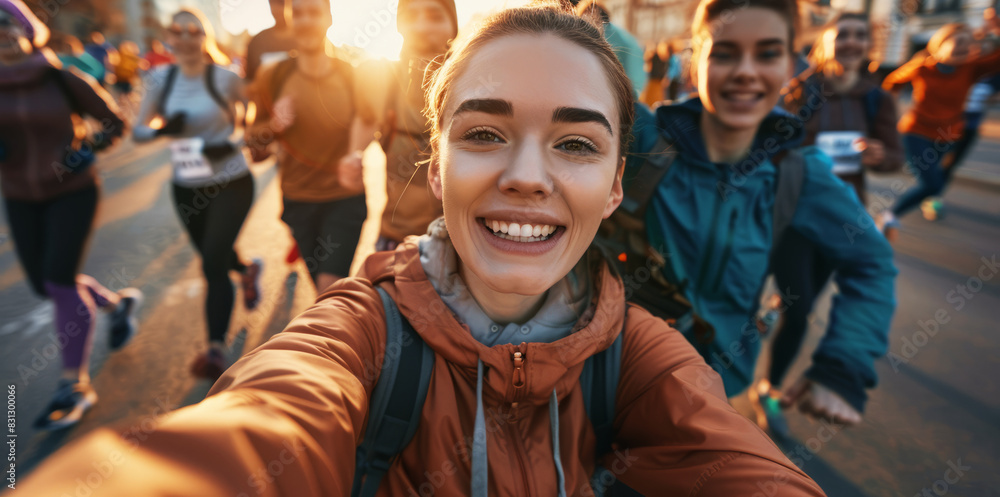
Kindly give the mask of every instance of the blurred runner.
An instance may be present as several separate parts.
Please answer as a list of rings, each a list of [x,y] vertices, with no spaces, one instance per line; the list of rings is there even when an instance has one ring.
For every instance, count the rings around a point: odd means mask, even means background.
[[[899,121],[898,128],[903,134],[903,140],[910,169],[919,182],[899,198],[891,211],[886,212],[882,219],[887,237],[892,241],[896,238],[899,225],[897,218],[920,206],[926,198],[941,195],[953,171],[942,164],[952,162],[950,158],[962,137],[964,125],[962,108],[970,90],[980,79],[1000,72],[1000,50],[996,50],[995,42],[985,43],[980,50],[971,29],[963,23],[952,23],[940,28],[930,40],[926,51],[918,53],[907,63],[886,77],[883,83],[884,89],[892,91],[909,82],[913,84],[913,106]],[[991,7],[983,12],[987,30],[995,36],[1000,30],[1000,21]]]
[[[139,56],[139,48],[133,41],[123,41],[118,48],[118,61],[114,68],[115,82],[113,86],[116,94],[116,99],[122,112],[130,120],[135,115],[137,103],[134,98],[133,85],[139,76],[139,72],[148,68],[148,63]]]
[[[600,0],[583,0],[576,3],[576,10],[578,14],[584,14],[591,17],[602,25],[605,38],[613,48],[618,58],[622,64],[633,86],[636,96],[641,95],[647,83],[647,74],[645,69],[644,52],[641,46],[633,35],[625,29],[613,23],[607,7]]]
[[[287,59],[291,50],[295,49],[296,43],[287,20],[290,15],[290,0],[269,0],[270,10],[276,25],[260,32],[251,39],[247,49],[246,81],[252,82],[261,66],[275,63]],[[254,162],[261,161],[272,155],[268,148],[276,145],[248,143]],[[286,264],[292,264],[301,258],[298,247],[293,238],[288,254],[285,258]]]
[[[288,52],[296,47],[295,39],[287,21],[289,14],[290,0],[269,0],[270,9],[275,25],[260,32],[252,38],[247,47],[247,59],[245,76],[248,81],[253,81],[260,67],[281,61],[288,57]]]
[[[665,90],[668,83],[667,76],[669,66],[672,55],[670,44],[667,40],[662,40],[658,44],[650,46],[647,50],[645,58],[648,77],[648,82],[640,100],[648,106],[653,107],[656,103],[665,99]]]
[[[805,135],[802,146],[815,146],[833,159],[833,173],[853,188],[862,205],[866,205],[865,171],[890,172],[899,170],[903,164],[902,144],[896,125],[896,107],[893,99],[867,71],[871,47],[870,24],[865,14],[845,13],[820,36],[809,57],[814,68],[800,75],[792,84],[793,89],[787,98],[786,109],[804,120]],[[817,298],[833,273],[835,261],[823,253],[822,248],[794,229],[786,232],[775,248],[771,263],[779,292],[768,312],[784,314],[771,345],[771,362],[767,379],[759,382],[750,392],[752,399],[757,400],[758,415],[773,416],[779,415],[777,390],[795,359],[809,326],[808,317]]]
[[[102,33],[96,31],[91,33],[90,38],[90,43],[86,44],[84,48],[87,53],[100,62],[105,71],[98,80],[102,86],[106,86],[110,83],[108,80],[107,75],[113,71],[113,67],[117,60],[117,50],[107,41]]]
[[[321,291],[337,280],[348,275],[367,212],[361,173],[361,152],[370,141],[371,134],[362,131],[362,123],[355,116],[354,70],[350,64],[327,54],[327,32],[333,20],[327,0],[294,0],[292,10],[297,56],[263,68],[255,76],[252,92],[257,111],[256,120],[250,128],[248,141],[258,148],[277,140],[283,202],[282,220],[289,226],[317,290]]]
[[[202,259],[202,269],[207,281],[206,310],[209,340],[208,349],[196,358],[190,367],[193,375],[215,381],[225,369],[223,350],[236,294],[228,272],[240,272],[245,308],[255,309],[260,297],[259,279],[263,266],[259,259],[244,263],[234,249],[234,244],[251,206],[254,196],[254,183],[235,133],[236,104],[246,102],[242,80],[238,75],[221,67],[229,60],[218,50],[211,26],[197,9],[183,9],[172,16],[166,42],[173,48],[178,64],[159,68],[150,74],[148,88],[141,104],[133,135],[137,143],[169,136],[173,167],[173,197],[177,213]],[[156,127],[149,127],[154,118],[161,123]]]
[[[891,319],[895,305],[893,284],[895,273],[890,246],[874,228],[850,238],[844,235],[844,223],[853,223],[864,210],[854,193],[833,174],[829,157],[812,147],[794,152],[804,136],[801,122],[776,106],[782,86],[791,78],[795,62],[794,39],[798,8],[794,0],[702,0],[692,23],[694,72],[700,97],[657,109],[656,118],[663,139],[678,151],[671,165],[657,185],[645,216],[649,241],[664,257],[666,274],[683,287],[696,312],[714,328],[714,334],[693,328],[686,334],[708,363],[722,375],[728,396],[735,396],[752,384],[761,342],[756,316],[776,233],[798,232],[829,258],[840,292],[834,301],[830,326],[805,375],[784,392],[783,405],[795,405],[808,414],[850,424],[860,422],[869,389],[876,385],[875,361],[886,352]],[[778,203],[791,202],[792,212],[774,208]],[[786,192],[798,189],[796,196],[789,197]],[[781,188],[779,176],[789,181]],[[786,212],[783,220],[774,213]]]
[[[132,287],[116,294],[98,283],[94,278],[78,273],[98,205],[98,181],[93,165],[96,152],[109,146],[123,133],[124,125],[108,95],[93,83],[59,68],[59,62],[44,47],[49,32],[20,0],[0,0],[0,175],[5,208],[17,254],[32,290],[40,297],[51,299],[55,307],[55,330],[62,355],[62,373],[54,398],[34,424],[39,429],[61,429],[77,423],[98,398],[91,384],[88,369],[97,308],[111,313],[110,348],[122,347],[136,332],[135,316],[143,294]],[[103,123],[103,129],[90,136],[79,136],[76,121],[85,115]]]
[[[964,126],[961,137],[955,145],[953,152],[950,156],[945,158],[942,163],[945,173],[945,186],[949,182],[954,172],[962,163],[965,157],[974,146],[979,134],[979,129],[987,110],[987,100],[1000,91],[1000,72],[975,84],[971,90],[967,99],[963,116]],[[942,197],[934,196],[926,199],[920,206],[925,219],[932,221],[936,220],[943,216],[944,206]]]
[[[149,43],[150,48],[143,57],[147,61],[148,65],[147,71],[163,65],[173,64],[175,61],[174,57],[164,47],[161,41],[153,38]]]
[[[441,203],[434,195],[428,185],[427,169],[423,160],[429,157],[430,132],[424,114],[424,75],[428,63],[446,52],[450,43],[457,35],[457,19],[455,3],[451,0],[401,0],[397,13],[397,28],[405,40],[399,60],[387,68],[378,63],[372,63],[359,69],[355,86],[366,90],[358,92],[358,112],[368,127],[375,127],[380,130],[380,144],[386,155],[386,181],[387,203],[382,216],[380,236],[376,244],[376,251],[392,250],[408,236],[426,234],[429,223],[443,214]]]
[[[55,52],[64,69],[68,69],[72,67],[93,78],[100,84],[103,79],[105,74],[105,70],[103,65],[84,50],[82,43],[75,37],[71,35],[62,33],[52,33],[52,37],[48,44]]]

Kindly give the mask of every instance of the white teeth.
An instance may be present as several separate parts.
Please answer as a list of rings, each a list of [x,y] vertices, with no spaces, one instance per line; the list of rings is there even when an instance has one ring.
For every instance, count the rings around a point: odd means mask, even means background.
[[[553,233],[557,230],[557,226],[537,224],[539,225],[512,223],[508,223],[504,221],[484,219],[484,224],[487,228],[491,229],[496,236],[506,239],[522,242],[532,242],[545,240]]]

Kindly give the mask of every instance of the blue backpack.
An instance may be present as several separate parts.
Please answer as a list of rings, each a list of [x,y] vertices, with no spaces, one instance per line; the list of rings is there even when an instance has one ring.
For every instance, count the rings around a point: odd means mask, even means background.
[[[421,412],[427,394],[434,363],[434,353],[399,311],[395,303],[383,289],[377,288],[384,307],[387,326],[386,352],[379,379],[374,389],[369,407],[368,425],[361,445],[357,448],[355,473],[351,497],[374,497],[384,476],[397,456],[411,441],[418,427]],[[586,360],[580,379],[585,407],[596,435],[598,457],[612,451],[615,399],[621,363],[622,333],[617,338],[609,348],[592,356]],[[615,475],[606,469],[597,467],[590,482],[596,496],[641,496],[615,479]]]

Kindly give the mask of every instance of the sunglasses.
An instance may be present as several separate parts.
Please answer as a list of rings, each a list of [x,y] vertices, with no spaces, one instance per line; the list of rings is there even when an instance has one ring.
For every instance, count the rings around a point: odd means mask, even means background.
[[[175,23],[168,28],[168,32],[176,36],[180,37],[185,34],[192,38],[196,38],[205,35],[205,32],[195,24],[187,24],[185,28]]]

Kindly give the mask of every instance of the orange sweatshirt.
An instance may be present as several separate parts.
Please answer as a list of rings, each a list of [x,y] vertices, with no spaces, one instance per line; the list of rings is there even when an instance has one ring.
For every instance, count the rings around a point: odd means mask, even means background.
[[[932,57],[919,54],[886,77],[882,85],[887,91],[891,91],[905,83],[911,82],[913,87],[913,107],[899,120],[898,129],[901,133],[915,133],[933,140],[955,141],[960,137],[964,128],[963,113],[964,104],[970,89],[979,80],[985,76],[1000,72],[1000,51],[996,51],[983,57],[979,57],[955,67],[953,72],[948,73],[942,72]]]
[[[112,466],[94,492],[94,496],[348,496],[355,467],[355,449],[364,434],[370,398],[384,357],[386,328],[380,298],[369,280],[385,288],[421,337],[435,352],[435,363],[418,431],[382,479],[379,496],[440,495],[469,495],[471,475],[470,444],[476,410],[477,363],[484,362],[483,402],[490,419],[486,430],[490,496],[556,496],[558,482],[553,455],[549,405],[554,388],[558,396],[559,441],[567,496],[592,495],[588,481],[595,468],[595,435],[585,412],[579,378],[585,359],[609,346],[621,332],[626,310],[623,286],[603,262],[593,275],[595,298],[586,321],[569,337],[550,343],[484,346],[448,310],[424,272],[413,236],[393,252],[376,253],[367,260],[361,278],[341,279],[283,331],[236,363],[218,380],[206,400],[168,415],[144,440],[126,442],[114,428],[101,428],[55,454],[23,483],[23,495],[71,495],[102,460]],[[636,491],[648,496],[750,496],[767,488],[784,497],[823,496],[821,489],[786,458],[759,428],[728,405],[721,380],[681,334],[640,308],[629,308],[616,401],[615,453],[605,455],[600,462]],[[513,386],[513,351],[523,353],[523,386]]]

